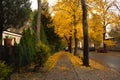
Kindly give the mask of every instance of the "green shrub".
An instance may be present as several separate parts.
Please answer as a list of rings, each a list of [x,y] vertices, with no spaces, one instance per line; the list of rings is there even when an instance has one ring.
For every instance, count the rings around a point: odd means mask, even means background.
[[[5,77],[11,72],[12,72],[12,68],[8,66],[4,63],[5,62],[0,60],[0,80],[4,80]]]
[[[20,41],[19,48],[19,53],[18,58],[19,58],[18,62],[20,67],[21,67],[31,64],[33,62],[35,53],[35,35],[28,27],[28,29],[23,31],[23,33],[22,37]]]
[[[43,66],[44,64],[47,60],[50,54],[50,50],[49,47],[44,44],[40,42],[36,45],[35,49],[36,49],[35,62],[38,66]]]

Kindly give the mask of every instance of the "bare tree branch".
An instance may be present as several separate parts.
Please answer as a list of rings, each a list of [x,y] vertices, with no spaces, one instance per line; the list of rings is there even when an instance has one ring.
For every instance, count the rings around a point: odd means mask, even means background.
[[[114,4],[114,5],[120,12],[120,9],[117,4]]]

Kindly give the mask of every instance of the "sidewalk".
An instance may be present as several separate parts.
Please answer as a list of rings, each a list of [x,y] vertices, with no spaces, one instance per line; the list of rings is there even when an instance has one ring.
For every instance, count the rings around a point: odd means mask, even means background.
[[[47,80],[79,80],[76,72],[74,68],[75,67],[73,67],[71,62],[65,54],[64,54],[59,57],[57,62],[56,63],[56,64],[53,69],[50,69],[52,70],[48,73],[46,78],[44,79]]]
[[[69,58],[68,57],[64,52],[59,58],[57,62],[56,63],[56,64],[52,70],[51,68],[51,70],[47,75],[44,80],[120,80],[119,74],[115,72],[110,70],[110,71],[99,69],[83,68],[81,68],[78,66],[73,65]]]

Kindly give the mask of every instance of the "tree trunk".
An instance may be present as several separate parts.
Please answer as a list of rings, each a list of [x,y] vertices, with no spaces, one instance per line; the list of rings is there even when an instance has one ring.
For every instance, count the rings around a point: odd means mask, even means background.
[[[67,38],[64,34],[64,36],[66,40],[68,45],[68,49],[71,54],[72,52],[72,36],[68,37],[70,38],[68,40]]]
[[[74,51],[74,55],[77,55],[77,50],[78,40],[76,34],[77,34],[77,30],[75,29],[74,35],[75,39],[75,46]]]
[[[74,22],[74,36],[75,46],[74,51],[74,55],[77,55],[77,49],[78,41],[77,36],[76,23],[76,19],[75,12],[73,16]]]
[[[106,28],[105,26],[104,28],[105,32],[103,34],[103,47],[105,54],[107,52],[106,45],[104,42],[105,40]]]
[[[36,37],[37,37],[36,40],[38,43],[40,40],[40,32],[41,20],[41,0],[37,0],[38,2],[38,13],[37,20],[37,24]]]
[[[82,8],[83,13],[82,16],[83,16],[82,19],[83,29],[84,41],[84,45],[83,58],[84,56],[83,61],[83,65],[88,66],[89,66],[89,54],[88,47],[89,49],[88,38],[88,29],[87,16],[87,8],[86,7],[85,0],[81,0]]]
[[[72,37],[70,37],[69,40],[69,52],[72,53]]]

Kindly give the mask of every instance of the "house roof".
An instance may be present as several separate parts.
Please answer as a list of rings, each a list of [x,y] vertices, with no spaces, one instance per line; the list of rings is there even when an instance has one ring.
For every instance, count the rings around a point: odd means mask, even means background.
[[[111,36],[105,38],[106,40],[109,39],[114,39],[114,37],[109,37]]]
[[[23,35],[21,33],[17,33],[9,31],[3,31],[4,34],[13,35],[13,36],[17,36],[21,37]]]

